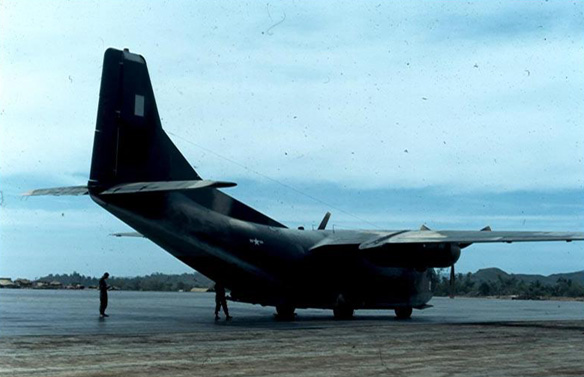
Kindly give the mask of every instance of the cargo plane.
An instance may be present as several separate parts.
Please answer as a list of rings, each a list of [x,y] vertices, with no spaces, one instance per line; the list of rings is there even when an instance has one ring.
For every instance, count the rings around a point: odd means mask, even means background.
[[[426,309],[432,296],[432,275],[435,268],[451,268],[451,280],[454,276],[454,266],[461,254],[461,250],[475,243],[482,243],[584,240],[584,232],[550,232],[494,231],[487,227],[479,231],[439,231],[427,229],[372,231],[327,229],[328,212],[316,230],[292,229],[224,193],[224,189],[231,187],[236,183],[203,179],[184,158],[162,127],[145,59],[140,55],[111,48],[105,51],[90,173],[88,185],[34,190],[26,195],[89,195],[92,200],[137,231],[117,235],[145,237],[194,269],[228,288],[234,301],[275,307],[279,318],[292,319],[296,308],[313,308],[332,309],[335,318],[348,319],[359,309],[392,309],[398,319],[410,318],[413,309]]]

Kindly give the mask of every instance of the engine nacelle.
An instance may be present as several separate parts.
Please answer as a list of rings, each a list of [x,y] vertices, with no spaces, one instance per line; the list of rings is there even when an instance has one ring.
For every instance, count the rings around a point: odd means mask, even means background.
[[[442,268],[451,266],[459,259],[461,250],[458,244],[446,243],[422,243],[420,244],[387,244],[380,248],[374,248],[361,251],[367,259],[376,264],[386,267],[403,267],[424,269],[427,268]]]

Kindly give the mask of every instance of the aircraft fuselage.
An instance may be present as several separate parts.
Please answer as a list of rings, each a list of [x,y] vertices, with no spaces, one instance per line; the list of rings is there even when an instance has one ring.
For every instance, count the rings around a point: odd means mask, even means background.
[[[399,267],[384,267],[357,253],[348,246],[346,252],[337,249],[330,252],[312,253],[310,249],[333,233],[339,237],[371,239],[375,232],[367,232],[340,230],[302,230],[259,224],[230,217],[200,204],[192,199],[192,195],[175,192],[106,197],[92,194],[94,201],[186,264],[215,281],[222,281],[231,291],[233,300],[258,304],[275,306],[285,304],[298,308],[334,308],[340,294],[356,309],[368,308],[422,307],[432,298],[431,285],[432,269]]]

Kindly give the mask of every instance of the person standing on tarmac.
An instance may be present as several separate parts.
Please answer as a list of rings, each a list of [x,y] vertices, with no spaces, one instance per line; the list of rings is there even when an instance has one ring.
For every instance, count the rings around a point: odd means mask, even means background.
[[[99,280],[100,302],[100,310],[99,308],[101,318],[105,317],[109,317],[108,316],[105,312],[106,309],[108,304],[108,290],[110,287],[108,286],[106,281],[109,277],[109,273],[105,272],[101,279]]]
[[[214,287],[216,296],[215,299],[216,303],[215,312],[215,320],[220,320],[219,312],[222,306],[223,311],[226,316],[226,320],[233,319],[229,314],[227,305],[224,286],[220,283],[216,283]]]

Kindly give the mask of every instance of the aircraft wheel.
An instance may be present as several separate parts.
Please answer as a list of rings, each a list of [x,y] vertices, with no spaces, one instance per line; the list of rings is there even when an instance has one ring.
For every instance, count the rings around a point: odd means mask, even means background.
[[[355,310],[349,305],[345,303],[341,304],[337,303],[337,304],[333,309],[333,314],[335,317],[335,319],[352,319],[355,312]]]
[[[340,306],[341,307],[335,307],[333,310],[334,318],[338,320],[345,320],[352,319],[354,314],[354,310],[353,308]]]
[[[354,309],[350,304],[345,298],[343,294],[339,294],[337,298],[336,303],[333,309],[334,318],[340,320],[352,319],[354,313]]]
[[[399,307],[395,309],[395,314],[397,318],[398,319],[402,320],[411,318],[412,312],[412,308],[410,307]]]
[[[295,317],[295,309],[293,306],[287,305],[278,305],[276,306],[277,318],[280,320],[293,320]]]

